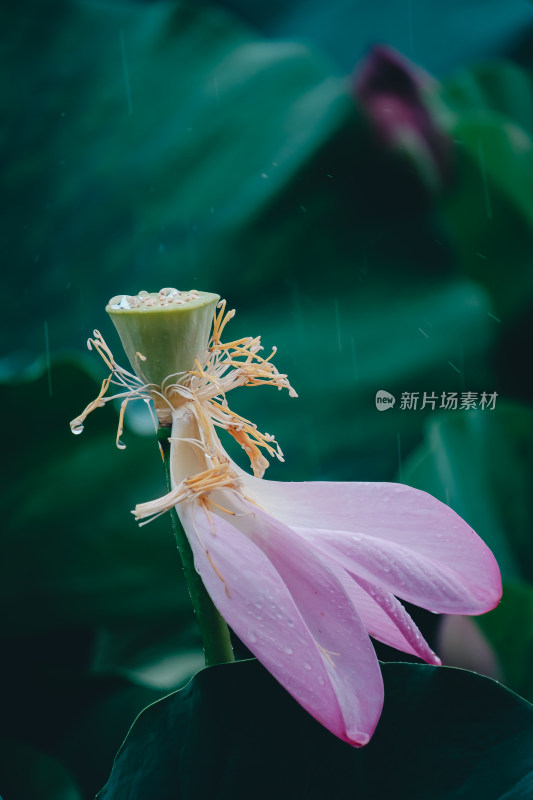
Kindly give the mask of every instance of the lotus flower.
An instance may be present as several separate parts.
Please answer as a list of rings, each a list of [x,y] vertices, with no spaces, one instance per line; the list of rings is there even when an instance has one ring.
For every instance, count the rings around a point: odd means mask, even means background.
[[[385,149],[401,153],[409,157],[410,163],[427,188],[433,192],[439,190],[448,183],[451,170],[452,143],[444,129],[444,111],[437,105],[435,88],[437,84],[431,76],[392,49],[384,46],[378,46],[373,48],[357,69],[353,78],[353,93],[369,119],[378,141]]]
[[[147,520],[175,506],[194,554],[195,564],[216,607],[232,629],[286,690],[314,717],[339,738],[357,747],[367,744],[377,724],[383,706],[383,684],[379,665],[369,636],[436,666],[440,662],[397,597],[437,613],[480,614],[492,609],[502,596],[499,569],[491,552],[466,523],[449,508],[424,492],[394,483],[282,483],[261,479],[268,462],[260,451],[283,458],[275,440],[229,409],[225,394],[236,386],[270,384],[294,392],[285,375],[280,375],[270,361],[259,356],[260,338],[222,344],[219,337],[232,312],[224,316],[224,305],[215,317],[209,350],[195,368],[155,389],[116,365],[101,337],[91,341],[105,356],[117,382],[129,385],[125,400],[155,391],[171,417],[171,491],[160,499],[136,506],[135,517]],[[216,428],[224,428],[240,442],[251,460],[254,477],[232,462],[220,443]],[[94,405],[70,424],[78,428]],[[101,392],[96,404],[106,402]]]

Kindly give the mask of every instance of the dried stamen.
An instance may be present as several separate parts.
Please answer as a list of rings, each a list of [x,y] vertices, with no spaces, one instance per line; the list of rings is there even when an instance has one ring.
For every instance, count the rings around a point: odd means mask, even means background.
[[[168,376],[160,386],[144,383],[134,375],[118,365],[100,333],[96,331],[88,343],[89,349],[95,348],[110,370],[110,375],[103,381],[99,394],[70,425],[74,433],[82,432],[84,419],[96,408],[113,399],[122,398],[117,435],[117,447],[124,447],[119,438],[123,431],[124,415],[128,402],[133,399],[153,400],[160,422],[171,422],[175,414],[187,408],[195,417],[199,437],[181,440],[171,439],[171,442],[186,441],[198,447],[205,456],[208,468],[185,480],[162,498],[138,505],[134,512],[136,519],[152,519],[185,500],[197,499],[207,508],[206,500],[210,492],[223,488],[241,492],[239,478],[228,462],[228,458],[218,438],[216,428],[223,428],[240,444],[248,456],[254,473],[258,477],[262,477],[269,463],[264,454],[283,460],[282,451],[272,435],[258,431],[256,425],[230,409],[225,395],[238,386],[274,385],[279,389],[287,388],[291,397],[297,396],[286,375],[279,373],[271,361],[276,349],[265,359],[258,354],[262,349],[260,337],[246,337],[227,343],[222,343],[220,338],[227,324],[235,314],[233,310],[225,312],[226,302],[221,300],[213,321],[213,330],[204,364],[197,359],[194,370]],[[141,291],[134,299],[126,296],[114,298],[118,306],[123,300],[129,304],[147,302],[155,296]],[[164,288],[157,297],[160,302],[166,302],[184,294],[175,289]],[[118,386],[124,391],[105,397],[110,385]],[[227,513],[231,512],[211,501],[212,505]],[[136,358],[143,361],[144,356],[137,351]],[[195,299],[195,292],[186,293],[189,298]]]

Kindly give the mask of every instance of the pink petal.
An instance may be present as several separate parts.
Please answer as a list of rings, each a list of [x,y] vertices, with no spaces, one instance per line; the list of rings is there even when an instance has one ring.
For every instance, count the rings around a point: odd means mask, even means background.
[[[440,665],[441,661],[429,646],[406,610],[396,597],[376,585],[358,577],[348,582],[345,588],[358,612],[368,633],[376,639],[403,652],[412,654],[431,664]]]
[[[336,573],[364,625],[366,631],[377,639],[408,653],[415,655],[432,664],[441,664],[440,660],[425,641],[417,627],[399,601],[390,593],[358,576],[349,576],[337,569]],[[296,571],[299,570],[303,557],[309,553],[308,537],[299,542],[294,538],[294,533],[257,509],[253,509],[258,523],[265,518],[268,527],[266,532],[258,541],[259,531],[257,523],[251,536],[270,557],[274,564],[278,566],[275,549],[278,545],[281,552],[285,552],[288,540],[292,537],[292,547],[297,546],[299,553],[296,558]],[[273,524],[281,532],[275,546],[272,540]],[[292,591],[294,578],[290,577],[287,583]],[[274,556],[270,556],[270,550],[274,550]],[[330,560],[329,569],[334,568]]]
[[[211,512],[211,520],[197,504],[181,504],[178,509],[194,553],[196,566],[218,610],[254,654],[299,703],[320,722],[340,738],[355,745],[363,745],[368,741],[378,721],[383,701],[383,687],[378,662],[363,625],[344,589],[342,571],[325,565],[309,545],[299,540],[290,530],[252,506],[242,503],[247,513],[236,517]],[[231,498],[226,498],[224,506],[231,505]]]
[[[246,493],[255,501],[268,510],[275,508],[277,517],[293,528],[350,572],[412,603],[438,613],[479,614],[494,608],[501,596],[501,579],[497,564],[490,550],[471,528],[450,508],[426,493],[400,484],[384,483],[288,483],[261,481],[245,475]]]

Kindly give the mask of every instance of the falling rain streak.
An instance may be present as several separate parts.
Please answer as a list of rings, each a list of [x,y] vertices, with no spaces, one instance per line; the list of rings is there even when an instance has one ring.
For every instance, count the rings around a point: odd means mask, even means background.
[[[399,482],[402,482],[402,468],[401,445],[400,434],[398,431],[397,436],[397,445],[398,467],[398,472]]]
[[[488,184],[486,171],[484,151],[481,140],[478,144],[478,152],[483,185],[487,218],[492,220],[492,210],[491,201]]]
[[[45,349],[46,364],[48,383],[48,389],[50,398],[53,394],[52,386],[51,367],[50,352],[49,339],[48,322],[44,320],[44,327]]]
[[[412,0],[407,0],[408,12],[409,43],[410,57],[413,58],[414,56],[414,46],[413,25],[412,4]]]
[[[337,297],[334,301],[335,315],[336,326],[337,338],[337,344],[339,352],[342,352],[342,340],[340,319],[340,315],[339,302]]]
[[[123,30],[121,28],[120,33],[120,40],[122,57],[124,76],[125,85],[128,107],[128,111],[131,116],[132,112],[132,108],[131,91],[127,58],[125,42]]]
[[[217,74],[213,75],[213,86],[214,92],[216,99],[217,105],[220,105],[220,100],[219,87],[218,80],[216,75]]]
[[[359,379],[359,375],[356,355],[355,342],[354,337],[350,337],[350,341],[352,357],[352,361],[354,373],[356,383]]]

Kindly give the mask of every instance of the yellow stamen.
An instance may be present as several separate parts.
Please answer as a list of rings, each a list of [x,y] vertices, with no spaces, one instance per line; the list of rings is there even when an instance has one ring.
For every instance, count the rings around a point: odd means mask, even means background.
[[[337,667],[335,663],[331,657],[332,655],[339,656],[342,654],[332,651],[328,651],[317,642],[316,641],[317,646],[324,656],[330,663],[333,667]]]
[[[236,512],[230,510],[222,506],[215,502],[210,498],[206,498],[206,503],[211,506],[213,506],[217,508],[225,513],[232,516],[236,516]]]
[[[231,596],[229,588],[224,578],[214,563],[208,549],[206,549],[205,552],[208,560],[218,578],[221,580],[224,585],[226,595],[229,599]]]

